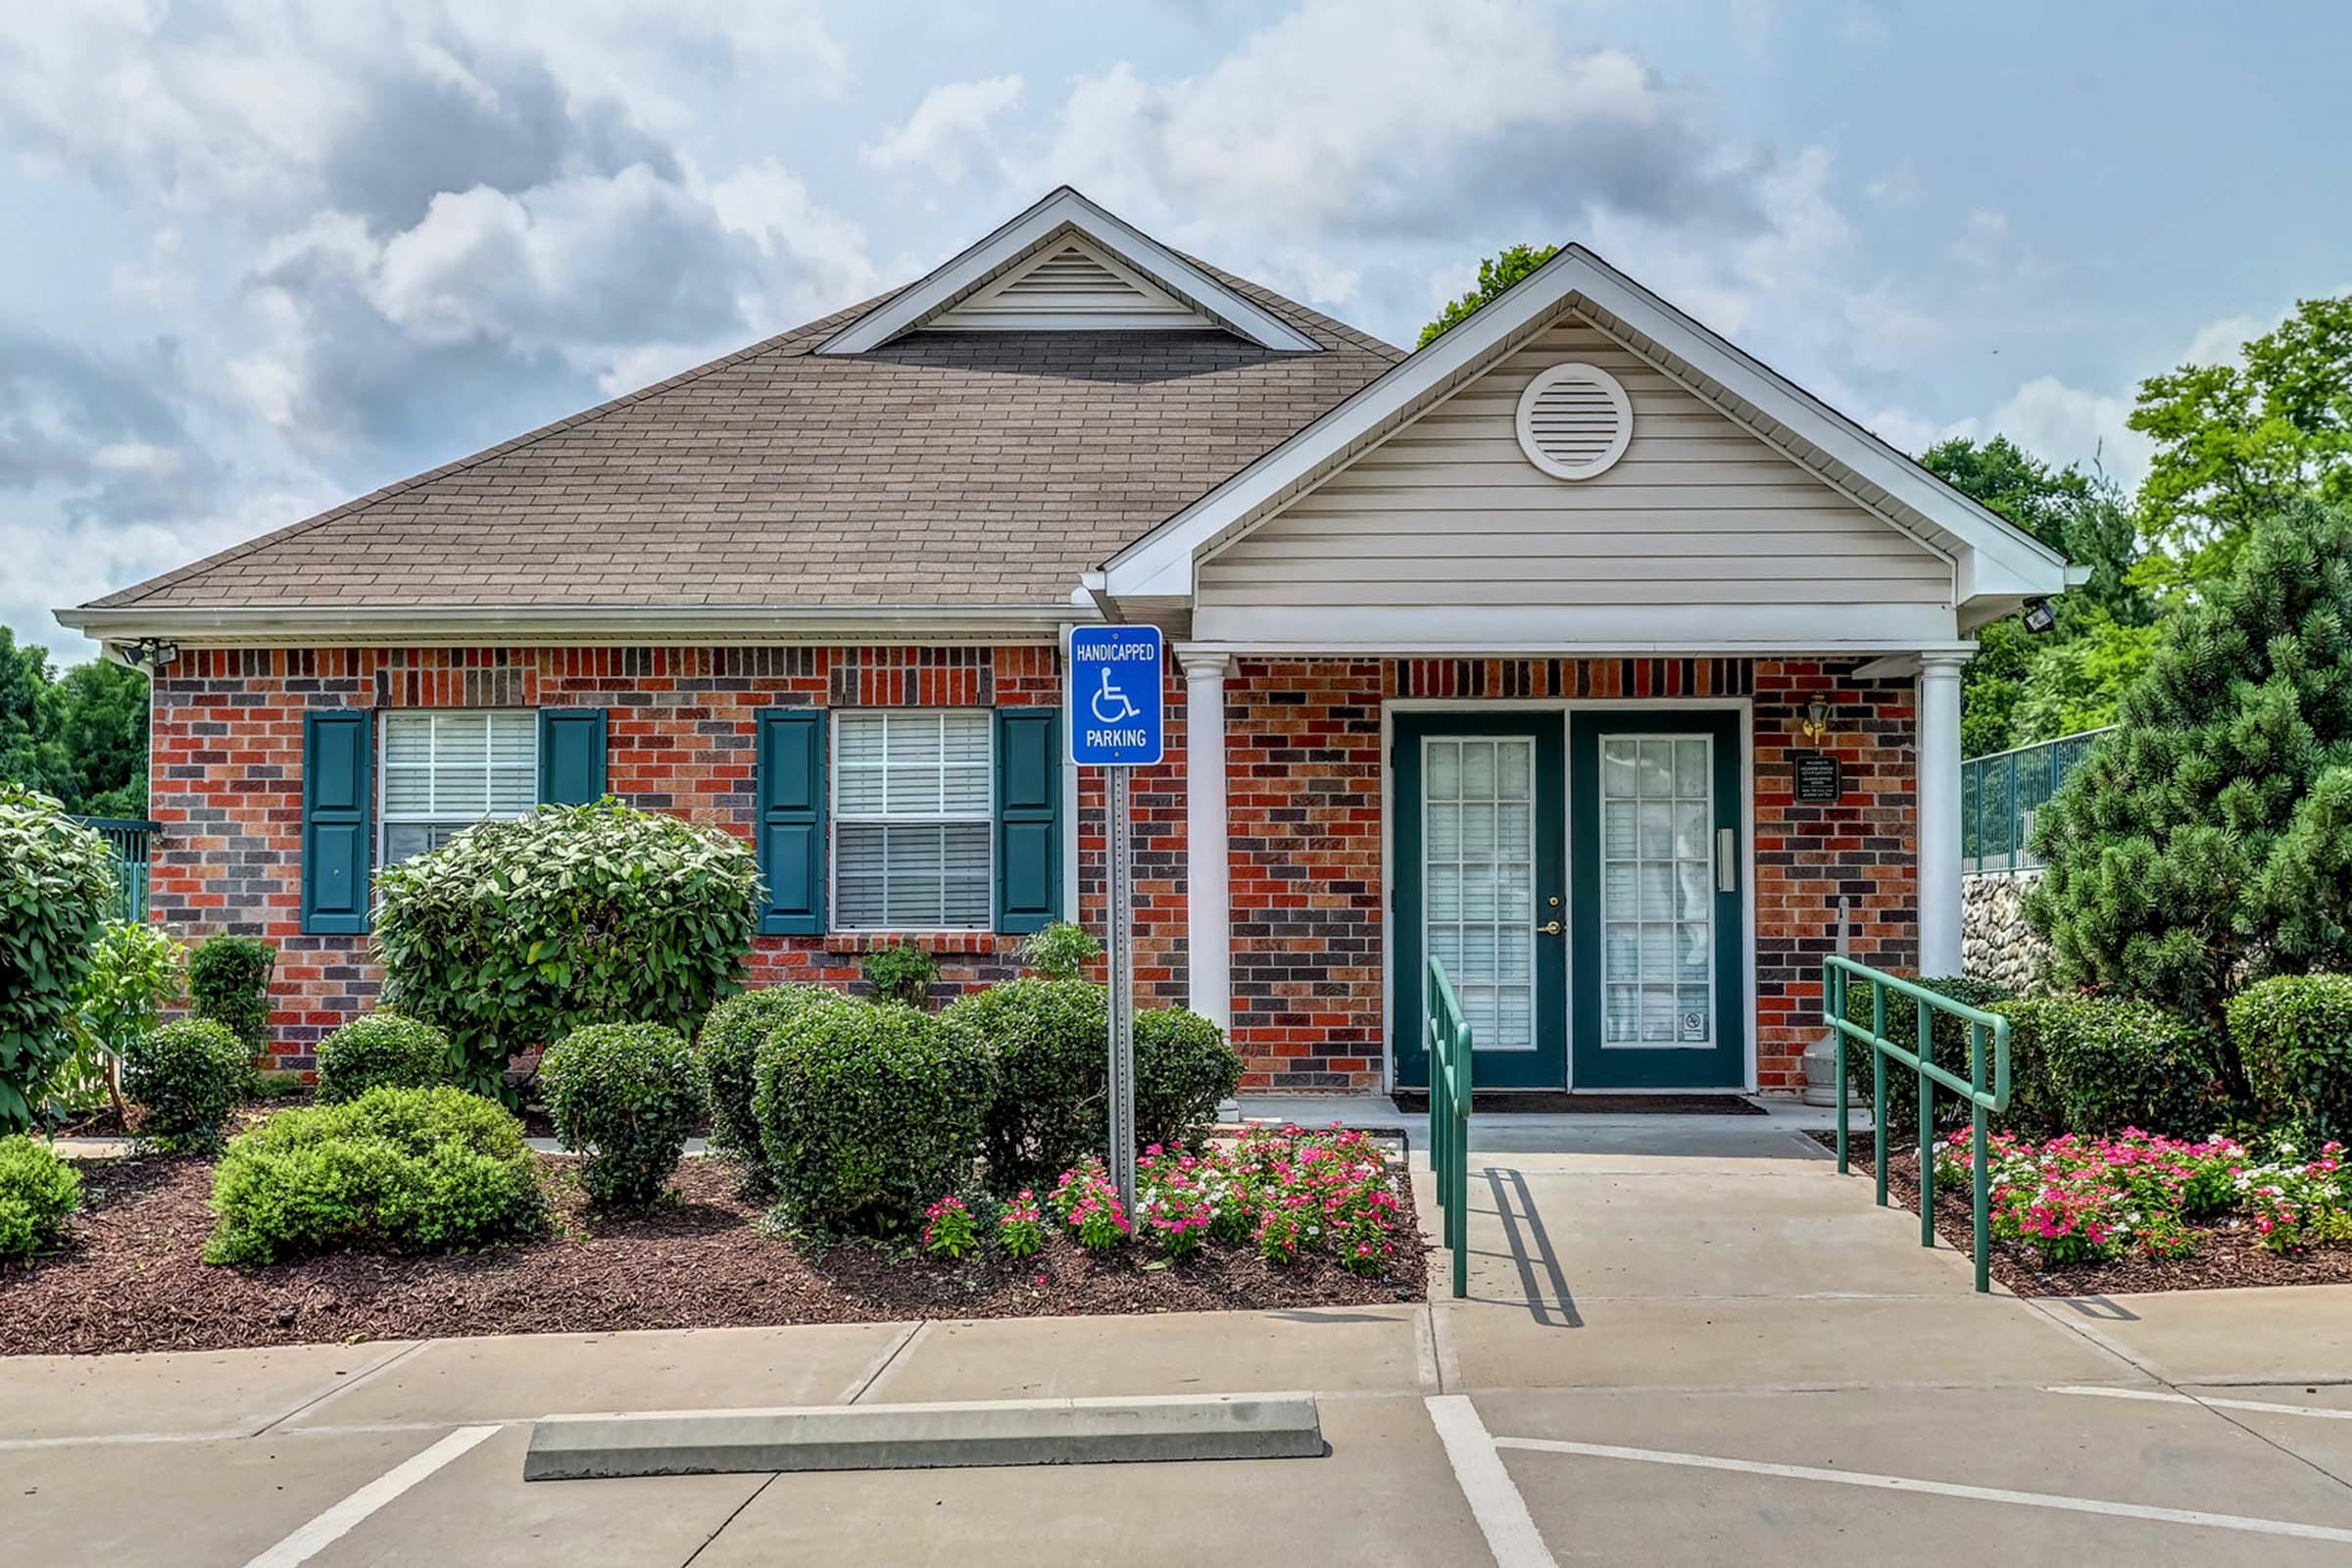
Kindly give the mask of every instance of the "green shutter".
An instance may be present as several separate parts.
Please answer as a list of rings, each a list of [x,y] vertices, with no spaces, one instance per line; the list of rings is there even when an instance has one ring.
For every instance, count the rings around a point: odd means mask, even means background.
[[[595,802],[607,793],[608,710],[601,709],[542,710],[539,715],[539,798],[541,805],[577,805]]]
[[[1061,776],[1062,756],[1059,709],[997,709],[995,746],[996,783],[996,859],[995,927],[1000,933],[1024,934],[1037,931],[1060,917],[1062,905]]]
[[[371,850],[373,713],[363,709],[308,712],[305,723],[303,787],[302,882],[302,929],[312,934],[359,934],[368,929]]]
[[[758,854],[766,892],[760,928],[763,934],[813,935],[825,930],[825,710],[815,709],[761,710],[757,716]]]

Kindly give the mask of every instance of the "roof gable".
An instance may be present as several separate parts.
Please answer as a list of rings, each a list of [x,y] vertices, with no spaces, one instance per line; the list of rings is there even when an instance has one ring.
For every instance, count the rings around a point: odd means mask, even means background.
[[[1068,294],[1041,290],[1056,308],[1044,314],[1060,319],[1015,321],[1020,328],[1051,330],[1213,325],[1262,349],[1283,353],[1314,353],[1323,345],[1202,267],[1165,248],[1065,185],[876,308],[860,314],[815,348],[820,356],[866,354],[917,328],[950,326],[971,329],[974,315],[993,312],[1005,293],[1071,251],[1100,265],[1114,288],[1122,284],[1150,307],[1145,321],[1085,320]],[[1179,306],[1199,319],[1161,319],[1170,305]]]
[[[1217,323],[1073,232],[1036,252],[1030,260],[922,322],[929,330],[1155,330],[1214,327]]]

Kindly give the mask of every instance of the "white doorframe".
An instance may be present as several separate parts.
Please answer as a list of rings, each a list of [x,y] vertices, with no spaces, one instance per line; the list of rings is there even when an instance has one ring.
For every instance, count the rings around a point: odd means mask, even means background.
[[[1758,1068],[1757,950],[1755,864],[1754,701],[1748,697],[1693,697],[1690,698],[1385,698],[1381,710],[1381,853],[1383,930],[1381,956],[1381,1009],[1382,1084],[1387,1091],[1396,1089],[1392,1016],[1398,911],[1392,901],[1395,886],[1393,715],[1398,712],[1449,712],[1485,714],[1518,711],[1558,713],[1564,758],[1571,712],[1688,710],[1732,710],[1738,713],[1740,751],[1741,896],[1744,975],[1743,1041],[1744,1083],[1730,1088],[1756,1093]],[[1567,1089],[1574,1090],[1573,973],[1565,1002],[1570,1016],[1561,1020],[1566,1049]],[[1630,1088],[1610,1092],[1628,1094],[1688,1094],[1690,1090]],[[1572,891],[1574,871],[1572,862],[1562,868]]]

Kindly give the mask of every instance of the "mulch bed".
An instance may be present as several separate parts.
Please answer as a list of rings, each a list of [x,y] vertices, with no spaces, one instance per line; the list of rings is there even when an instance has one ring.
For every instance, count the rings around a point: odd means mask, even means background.
[[[1763,1106],[1736,1094],[1613,1095],[1578,1092],[1535,1090],[1478,1091],[1472,1105],[1477,1113],[1582,1114],[1768,1114]],[[1391,1096],[1399,1111],[1416,1115],[1429,1110],[1428,1091],[1396,1090]]]
[[[855,1244],[815,1253],[755,1228],[761,1209],[737,1196],[735,1171],[717,1159],[684,1160],[666,1200],[639,1217],[607,1216],[589,1209],[564,1157],[548,1158],[558,1225],[549,1240],[472,1253],[398,1257],[349,1251],[249,1269],[205,1266],[199,1255],[212,1227],[209,1161],[158,1158],[86,1164],[85,1205],[58,1253],[0,1267],[0,1354],[116,1352],[517,1333],[767,1325],[937,1317],[1003,1317],[1371,1304],[1422,1298],[1426,1273],[1407,1182],[1400,1181],[1399,1255],[1386,1276],[1360,1277],[1316,1254],[1277,1268],[1247,1248],[1209,1248],[1170,1266],[1152,1268],[1140,1250],[1096,1257],[1055,1233],[1038,1257],[1016,1262],[992,1253],[955,1263]]]
[[[2108,1262],[2081,1262],[2045,1269],[2030,1248],[1995,1240],[1989,1254],[1993,1279],[2021,1297],[2083,1297],[2113,1294],[2274,1286],[2352,1283],[2352,1248],[2320,1248],[2300,1253],[2277,1253],[2263,1247],[2251,1231],[2200,1228],[2197,1253],[2183,1258],[2133,1257]],[[1937,1186],[1935,1227],[1939,1240],[1966,1254],[1973,1246],[1972,1190],[1964,1183]],[[1918,1155],[1915,1149],[1890,1152],[1887,1168],[1888,1201],[1917,1215],[1919,1205]],[[1866,1181],[1874,1178],[1873,1144],[1867,1132],[1851,1137],[1848,1162],[1855,1177]],[[1835,1133],[1816,1131],[1810,1136],[1834,1151]]]

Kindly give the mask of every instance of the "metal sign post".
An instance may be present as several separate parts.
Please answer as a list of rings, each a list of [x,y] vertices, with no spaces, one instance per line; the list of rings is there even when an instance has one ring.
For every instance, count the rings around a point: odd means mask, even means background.
[[[1109,1171],[1123,1205],[1132,1214],[1136,1196],[1136,1152],[1132,922],[1134,874],[1129,769],[1158,764],[1164,753],[1162,679],[1164,652],[1158,627],[1120,625],[1072,629],[1064,694],[1073,764],[1107,769],[1109,1039]]]

